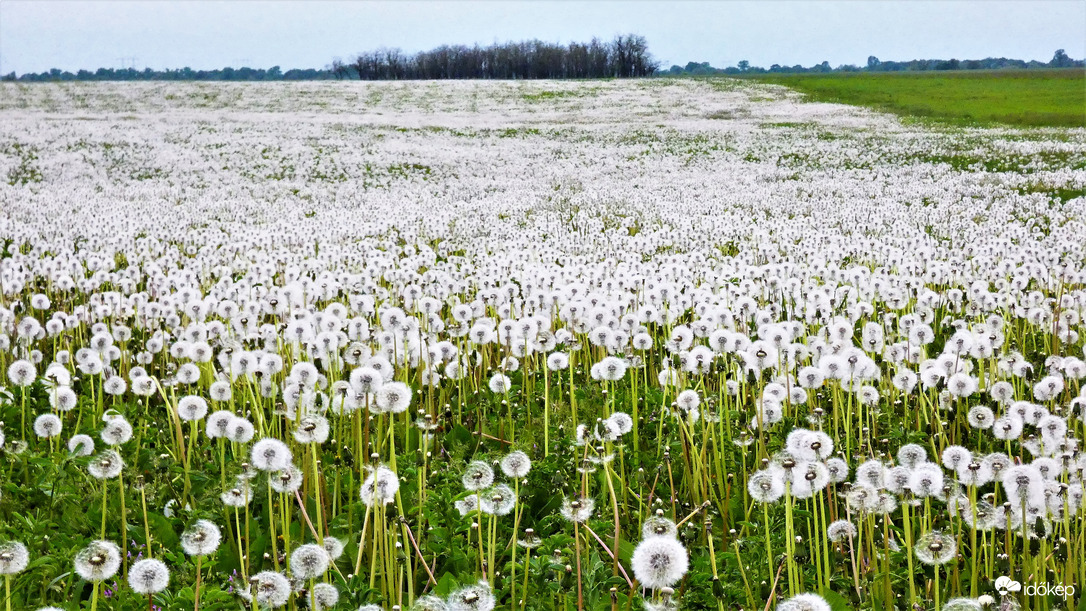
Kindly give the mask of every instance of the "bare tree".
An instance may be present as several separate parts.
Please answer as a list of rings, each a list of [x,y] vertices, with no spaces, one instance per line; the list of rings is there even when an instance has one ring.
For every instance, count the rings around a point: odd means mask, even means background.
[[[409,55],[397,48],[382,48],[358,54],[349,65],[336,58],[331,67],[337,78],[349,77],[352,69],[359,79],[368,80],[438,79],[545,79],[630,77],[650,76],[659,68],[648,51],[648,44],[643,36],[630,34],[617,36],[611,43],[603,43],[597,37],[586,43],[572,43],[564,45],[536,40],[492,44],[488,47],[456,45],[446,45]]]

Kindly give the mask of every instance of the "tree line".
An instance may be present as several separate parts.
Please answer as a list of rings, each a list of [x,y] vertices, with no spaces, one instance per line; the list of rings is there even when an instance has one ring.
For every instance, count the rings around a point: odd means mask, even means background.
[[[154,70],[147,68],[140,70],[129,68],[118,69],[110,68],[100,68],[95,71],[79,70],[74,73],[55,68],[41,73],[27,73],[17,76],[13,72],[4,76],[2,80],[34,82],[69,81],[138,81],[142,80],[165,81],[271,81],[294,80],[329,80],[337,77],[328,69],[293,69],[283,72],[278,65],[268,69],[243,67],[239,68],[225,67],[221,69],[205,70],[194,70],[188,67],[178,69]]]
[[[65,71],[55,68],[40,73],[6,74],[0,80],[25,82],[170,80],[175,81],[268,81],[354,79],[371,80],[446,79],[560,79],[803,73],[1078,68],[1086,66],[1083,60],[1073,60],[1060,48],[1049,62],[1002,58],[967,60],[918,59],[907,61],[882,61],[870,55],[865,66],[848,64],[831,67],[827,61],[807,67],[774,64],[767,68],[752,66],[747,60],[726,68],[715,68],[707,62],[692,62],[662,70],[649,51],[645,37],[629,34],[605,43],[596,38],[586,43],[555,44],[536,40],[496,44],[488,46],[443,45],[429,51],[407,54],[398,49],[383,48],[358,54],[348,61],[337,59],[324,68],[291,69],[284,72],[279,66],[266,69],[248,67],[196,70],[189,68],[159,70],[130,68]]]
[[[637,34],[617,35],[610,43],[594,38],[588,42],[572,42],[567,45],[536,40],[498,43],[487,46],[445,45],[412,54],[397,48],[381,48],[360,53],[346,61],[338,58],[322,69],[294,69],[283,72],[279,66],[265,69],[227,67],[211,70],[195,70],[188,68],[159,70],[130,68],[65,71],[55,68],[40,73],[8,74],[1,78],[6,81],[42,82],[47,81],[119,81],[142,80],[211,81],[263,81],[351,79],[374,80],[463,79],[562,79],[647,77],[656,73],[660,65],[649,52],[646,38]]]
[[[430,50],[407,54],[396,48],[382,48],[360,53],[348,61],[334,59],[331,68],[337,78],[355,78],[364,80],[473,79],[564,79],[645,77],[656,73],[658,66],[648,49],[648,43],[642,35],[618,35],[608,43],[595,38],[586,43],[572,42],[567,45],[536,40],[498,43],[487,46],[443,45]]]
[[[1072,60],[1063,49],[1058,49],[1050,62],[1002,58],[987,58],[979,60],[937,59],[916,59],[908,61],[882,61],[870,55],[864,67],[848,64],[831,67],[827,61],[807,67],[798,64],[791,66],[774,64],[767,68],[750,65],[749,61],[743,60],[736,65],[725,68],[714,68],[707,62],[689,62],[685,66],[673,65],[668,69],[658,72],[664,76],[686,76],[756,74],[775,74],[849,72],[890,72],[915,71],[1024,69],[1079,68],[1086,66],[1083,60]]]

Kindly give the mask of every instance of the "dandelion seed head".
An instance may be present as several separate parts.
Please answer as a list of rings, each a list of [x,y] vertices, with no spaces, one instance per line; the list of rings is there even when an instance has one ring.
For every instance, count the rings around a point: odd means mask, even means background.
[[[120,416],[111,418],[104,423],[100,436],[103,442],[110,446],[116,447],[129,441],[133,434],[133,426],[124,418]]]
[[[671,586],[678,582],[687,572],[689,564],[687,549],[676,539],[668,537],[653,537],[642,540],[635,549],[631,558],[631,565],[636,578],[645,588],[658,589]]]
[[[200,519],[182,533],[180,540],[183,551],[190,556],[205,556],[214,553],[222,542],[221,531],[212,521]]]
[[[264,438],[254,444],[251,451],[251,463],[253,467],[262,471],[279,471],[284,469],[291,463],[292,454],[288,446],[280,440],[273,438]]]
[[[485,581],[453,591],[447,598],[447,611],[491,611],[495,608],[496,600],[489,586]]]
[[[227,433],[226,437],[232,442],[241,444],[248,443],[254,436],[255,430],[251,422],[244,418],[238,417],[232,417],[227,428]]]
[[[957,554],[957,547],[954,537],[938,531],[931,531],[919,537],[914,547],[915,556],[923,563],[930,565],[940,565],[948,562]]]
[[[568,497],[564,499],[559,511],[561,516],[568,521],[582,523],[587,521],[591,516],[595,508],[595,504],[594,500],[590,498],[576,497],[572,498]]]
[[[0,543],[0,575],[12,575],[17,574],[25,570],[29,562],[29,554],[27,548],[22,543],[14,541],[8,541]]]
[[[329,556],[330,560],[334,562],[336,560],[344,554],[344,542],[337,538],[327,535],[324,538],[324,547]]]
[[[208,408],[207,402],[201,397],[193,395],[188,395],[177,401],[177,412],[180,419],[187,422],[201,419],[207,414]]]
[[[363,483],[360,493],[363,503],[369,507],[375,504],[386,505],[394,501],[400,484],[399,479],[395,472],[386,466],[380,465],[373,469]]]
[[[315,583],[309,593],[309,608],[315,611],[325,611],[335,606],[339,600],[339,592],[335,585],[327,583]]]
[[[480,461],[473,461],[466,466],[461,478],[462,485],[466,490],[473,491],[477,491],[485,489],[491,486],[494,480],[494,474],[492,469],[487,463]]]
[[[94,451],[94,440],[90,436],[83,434],[72,435],[68,442],[68,448],[70,453],[74,456],[90,456]]]
[[[128,582],[134,592],[141,595],[147,595],[157,593],[165,589],[169,582],[170,575],[167,566],[160,560],[148,558],[144,558],[133,563],[128,571]]]
[[[291,554],[290,568],[292,573],[296,578],[304,580],[315,579],[321,576],[329,568],[330,558],[324,547],[318,544],[305,544],[296,548]]]
[[[531,461],[527,454],[519,450],[508,453],[501,461],[500,466],[503,473],[508,477],[518,479],[524,478],[529,472],[531,468]]]
[[[830,611],[831,605],[821,596],[811,593],[798,594],[779,603],[776,608],[777,611]]]
[[[303,444],[313,443],[318,444],[323,444],[328,438],[330,431],[330,426],[328,420],[322,416],[312,414],[300,418],[293,434],[294,438],[298,443]]]
[[[34,433],[40,438],[50,439],[58,436],[62,429],[62,423],[59,417],[51,413],[39,415],[34,421],[33,426]]]
[[[74,562],[74,567],[77,574],[86,581],[95,582],[101,582],[114,576],[120,567],[121,561],[121,552],[117,545],[109,541],[103,540],[98,540],[91,543],[75,555]]]
[[[252,596],[256,603],[265,607],[276,608],[284,606],[288,601],[292,590],[290,582],[284,575],[273,571],[262,571],[251,577]]]
[[[94,457],[87,465],[88,473],[97,479],[103,480],[117,478],[120,474],[124,465],[122,458],[116,451],[110,450],[104,450]]]
[[[676,524],[672,521],[660,515],[647,518],[642,525],[642,538],[645,539],[652,537],[661,537],[678,538],[678,530]]]
[[[838,520],[831,523],[827,528],[827,535],[830,541],[835,542],[841,542],[845,540],[850,540],[856,536],[858,531],[855,525],[846,520]]]

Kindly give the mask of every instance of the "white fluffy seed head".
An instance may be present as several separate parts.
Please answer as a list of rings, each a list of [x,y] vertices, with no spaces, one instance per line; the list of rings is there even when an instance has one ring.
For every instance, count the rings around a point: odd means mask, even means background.
[[[374,504],[387,505],[395,500],[395,496],[399,488],[399,480],[397,474],[386,466],[381,465],[375,468],[364,481],[360,493],[361,499],[366,506],[373,506]]]
[[[687,571],[689,563],[687,551],[683,545],[676,539],[667,537],[652,537],[642,541],[635,549],[631,559],[631,563],[636,578],[645,588],[658,589],[671,586],[680,581]]]
[[[816,594],[810,593],[799,594],[783,601],[776,607],[776,611],[831,611],[831,605],[822,597]]]
[[[378,410],[383,413],[401,413],[407,409],[410,405],[412,394],[411,388],[402,382],[390,382],[383,385],[377,391],[375,397]]]
[[[70,453],[75,456],[90,456],[94,451],[94,440],[90,436],[83,434],[77,434],[70,438],[67,445]]]
[[[194,556],[205,556],[214,553],[221,543],[221,532],[217,525],[207,520],[202,519],[196,522],[182,534],[181,539],[182,548],[187,555]]]
[[[146,595],[157,593],[165,589],[169,582],[169,570],[164,563],[156,559],[147,558],[136,561],[129,569],[128,577],[129,585],[136,594]]]
[[[521,451],[513,451],[506,455],[501,461],[500,466],[503,473],[508,477],[518,479],[525,477],[531,469],[531,461],[527,454]]]
[[[296,578],[304,580],[314,579],[321,576],[329,568],[330,558],[325,548],[317,544],[305,544],[295,549],[291,555],[291,571]]]
[[[288,446],[280,440],[273,438],[264,438],[254,444],[251,453],[251,463],[254,468],[264,471],[278,471],[287,467],[291,463],[292,454]]]
[[[33,424],[33,428],[35,433],[39,438],[50,439],[59,435],[62,429],[62,423],[59,417],[51,413],[41,415],[36,418]]]
[[[314,611],[325,611],[335,606],[339,599],[339,591],[334,585],[327,583],[317,583],[313,587],[309,594],[309,607]]]
[[[110,450],[104,450],[92,459],[88,464],[87,468],[89,473],[97,479],[111,479],[119,476],[124,465],[122,458],[116,451]]]
[[[467,465],[461,479],[463,485],[466,490],[473,491],[477,491],[482,490],[488,487],[493,483],[494,475],[492,468],[486,463],[481,461],[473,461]]]
[[[110,541],[98,540],[93,542],[79,552],[74,559],[74,566],[78,575],[86,581],[101,582],[114,576],[120,567],[121,561],[121,554],[118,546]]]
[[[201,397],[193,395],[189,395],[180,399],[177,404],[177,412],[181,420],[186,421],[193,421],[201,419],[207,414],[208,408],[207,402]]]
[[[250,579],[252,597],[258,604],[264,607],[277,608],[285,605],[290,597],[291,591],[290,581],[282,574],[272,571],[263,571],[255,575]]]
[[[0,575],[13,575],[22,572],[27,566],[29,562],[29,554],[27,549],[23,543],[12,541],[0,543]]]
[[[489,586],[485,581],[478,584],[459,589],[451,593],[447,600],[447,611],[490,611],[495,608],[496,600]]]

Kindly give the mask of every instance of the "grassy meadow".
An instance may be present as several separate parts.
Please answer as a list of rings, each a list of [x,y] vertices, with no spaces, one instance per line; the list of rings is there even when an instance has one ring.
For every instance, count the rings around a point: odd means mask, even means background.
[[[866,106],[901,115],[909,115],[962,124],[1003,124],[1032,127],[1050,126],[1063,127],[1086,127],[1086,71],[1078,69],[1055,69],[1050,70],[962,71],[769,75],[758,75],[756,80],[786,86],[806,94],[810,100]]]

